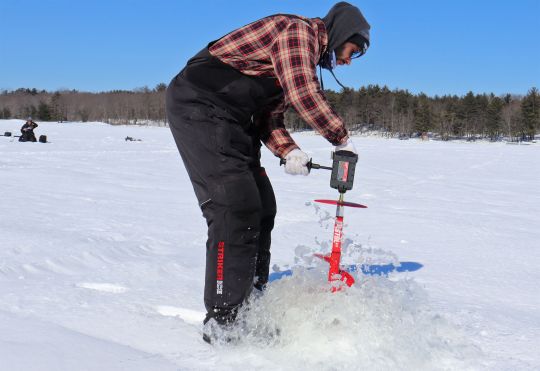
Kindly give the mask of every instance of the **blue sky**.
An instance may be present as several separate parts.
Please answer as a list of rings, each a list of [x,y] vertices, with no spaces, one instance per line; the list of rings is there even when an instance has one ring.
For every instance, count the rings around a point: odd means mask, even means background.
[[[117,89],[131,89],[144,86],[154,87],[159,82],[167,83],[184,65],[189,58],[209,42],[244,24],[274,13],[289,13],[321,18],[336,1],[298,0],[215,0],[185,1],[147,0],[94,0],[90,1],[62,0],[0,0],[0,89],[14,89],[24,87],[52,90],[68,88],[89,91],[101,91]],[[367,54],[352,65],[338,68],[335,73],[345,85],[356,88],[370,83],[434,95],[493,92],[498,95],[506,93],[524,94],[533,86],[540,87],[540,0],[440,0],[363,0],[351,2],[360,8],[371,25],[371,47]],[[325,86],[339,91],[330,74],[324,74]]]

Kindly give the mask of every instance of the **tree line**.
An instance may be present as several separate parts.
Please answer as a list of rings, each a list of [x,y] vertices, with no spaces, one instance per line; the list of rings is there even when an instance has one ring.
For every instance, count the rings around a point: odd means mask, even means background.
[[[131,90],[116,90],[96,93],[82,92],[75,90],[65,90],[53,92],[42,90],[23,88],[12,91],[2,91],[0,95],[0,118],[18,118],[25,119],[30,116],[35,120],[46,121],[80,121],[84,122],[91,121],[98,121],[113,124],[140,124],[149,123],[166,125],[165,96],[166,86],[163,82],[152,88],[144,87]]]
[[[540,93],[534,86],[523,96],[512,95],[476,94],[470,92],[463,96],[451,95],[429,97],[424,94],[415,94],[399,89],[391,90],[385,86],[370,85],[357,89],[344,89],[340,92],[328,90],[324,92],[333,108],[344,120],[348,129],[355,132],[376,131],[388,136],[410,137],[429,133],[443,140],[487,138],[497,140],[503,137],[521,140],[532,140],[540,130]],[[4,90],[0,94],[0,118],[25,118],[29,116],[41,121],[99,121],[114,124],[166,124],[165,98],[166,84],[160,83],[154,88],[143,87],[132,90],[122,90],[94,93],[66,90],[53,92],[23,88],[11,91]],[[292,109],[285,114],[286,127],[292,130],[303,130],[310,129]]]

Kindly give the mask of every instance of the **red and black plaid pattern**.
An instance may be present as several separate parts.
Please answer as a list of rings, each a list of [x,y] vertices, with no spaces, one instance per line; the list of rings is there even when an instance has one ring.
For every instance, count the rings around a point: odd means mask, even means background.
[[[257,21],[232,32],[220,39],[209,48],[210,53],[232,67],[247,75],[273,77],[277,78],[284,92],[284,100],[272,108],[271,112],[259,118],[257,124],[261,126],[264,144],[278,157],[283,157],[291,150],[298,147],[285,128],[283,123],[284,113],[289,106],[293,107],[304,121],[314,128],[332,144],[339,145],[347,139],[347,131],[342,120],[330,106],[321,90],[316,73],[316,66],[327,45],[327,33],[322,20],[286,15],[275,15]]]

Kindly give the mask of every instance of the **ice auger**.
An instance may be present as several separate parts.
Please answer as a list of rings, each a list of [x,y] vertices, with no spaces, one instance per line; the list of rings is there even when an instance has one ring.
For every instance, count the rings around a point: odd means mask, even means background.
[[[338,190],[339,194],[338,200],[317,199],[315,202],[336,205],[336,216],[333,233],[332,244],[332,249],[330,255],[315,254],[315,256],[328,262],[330,266],[328,276],[328,280],[331,284],[336,281],[342,281],[349,287],[353,285],[355,281],[351,274],[340,267],[342,237],[344,214],[344,207],[365,208],[368,207],[363,205],[344,201],[344,195],[347,190],[351,190],[353,187],[355,168],[358,156],[352,152],[348,151],[337,151],[332,153],[333,167],[328,167],[313,163],[311,158],[307,165],[309,172],[312,169],[324,169],[332,171],[330,182],[331,187]],[[338,291],[342,288],[336,285],[332,285],[332,292]],[[285,160],[281,159],[280,164],[284,164]]]

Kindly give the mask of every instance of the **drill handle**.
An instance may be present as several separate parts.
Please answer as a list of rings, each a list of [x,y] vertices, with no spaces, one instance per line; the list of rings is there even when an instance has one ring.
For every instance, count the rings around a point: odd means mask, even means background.
[[[306,166],[308,169],[308,171],[311,171],[311,169],[321,169],[332,170],[332,168],[330,167],[323,166],[312,162],[312,159],[310,159]],[[281,160],[280,158],[280,166],[286,164],[286,160],[282,158]]]

